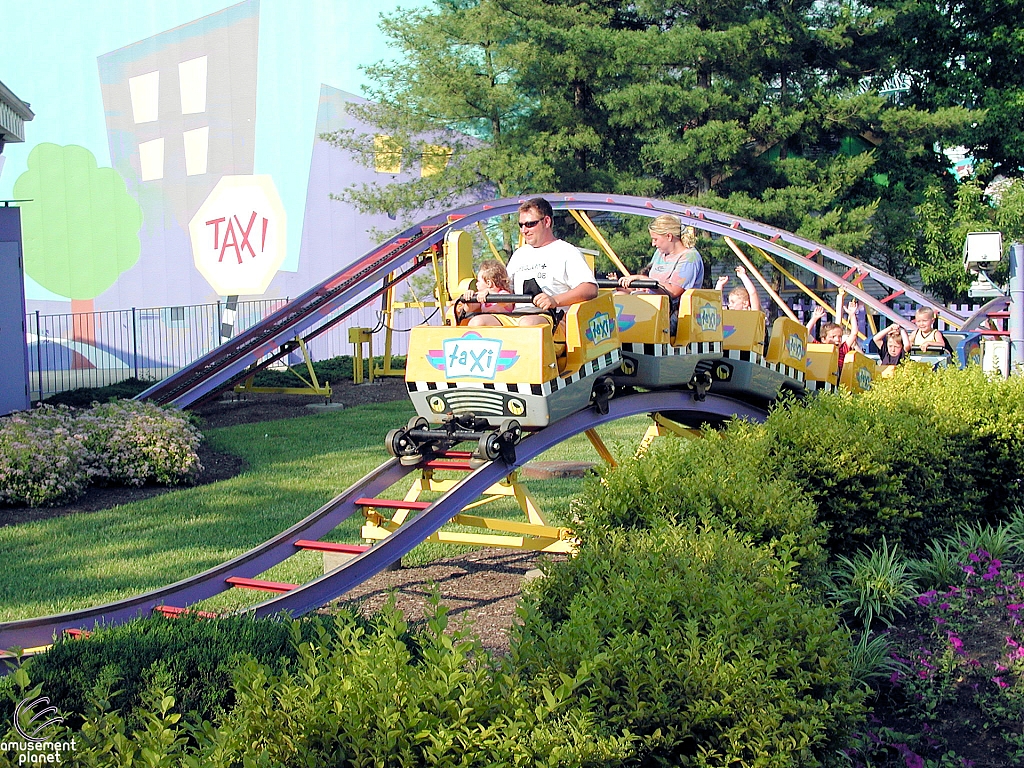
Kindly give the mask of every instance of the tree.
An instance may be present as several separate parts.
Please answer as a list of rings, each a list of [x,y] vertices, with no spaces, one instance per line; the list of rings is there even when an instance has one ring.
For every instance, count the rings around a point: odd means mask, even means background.
[[[991,160],[991,172],[1017,177],[1024,166],[1024,39],[1020,33],[1019,13],[1024,12],[1023,0],[918,0],[914,2],[885,3],[893,10],[890,38],[894,69],[907,77],[910,85],[906,98],[910,103],[929,110],[959,106],[981,111],[976,119],[967,125],[957,138],[980,161]]]
[[[943,173],[942,155],[935,148],[962,134],[978,116],[958,104],[914,105],[883,97],[878,87],[900,67],[889,22],[899,14],[891,8],[851,2],[709,0],[436,0],[431,8],[384,17],[383,27],[396,46],[399,64],[381,64],[368,70],[376,85],[367,95],[376,102],[358,111],[376,130],[414,148],[442,137],[454,150],[446,172],[380,190],[348,190],[347,198],[375,210],[411,209],[427,200],[443,203],[477,185],[489,185],[501,197],[555,189],[617,192],[688,200],[769,223],[858,256],[890,264],[897,273],[908,270],[905,253],[921,243],[912,208],[922,202],[927,183]],[[334,136],[337,144],[368,155],[369,136]]]
[[[920,225],[919,244],[908,253],[909,262],[919,270],[922,279],[945,303],[964,298],[972,281],[963,268],[963,248],[968,233],[982,231],[1000,231],[1004,233],[1004,248],[1007,252],[1013,242],[1024,242],[1024,182],[1017,180],[1002,186],[998,196],[989,196],[977,179],[958,184],[951,204],[946,190],[936,183],[927,190],[923,203],[915,208]],[[1004,260],[989,273],[996,282],[1004,281],[1008,272],[1008,253],[1003,252]]]
[[[21,206],[26,273],[47,289],[72,300],[90,301],[112,286],[119,275],[137,263],[141,248],[138,233],[142,223],[141,207],[129,194],[121,176],[113,168],[100,168],[91,152],[83,147],[41,143],[28,156],[27,169],[14,183],[14,196],[32,201]]]
[[[555,183],[549,164],[525,142],[519,127],[530,106],[518,83],[517,52],[521,49],[516,26],[495,0],[436,0],[433,7],[382,14],[381,29],[399,53],[398,62],[381,62],[365,69],[374,84],[367,92],[370,103],[350,106],[351,114],[371,130],[345,130],[323,137],[336,146],[351,152],[364,163],[372,166],[383,135],[405,157],[430,164],[439,150],[451,153],[413,181],[381,187],[370,185],[350,188],[339,195],[365,211],[385,211],[396,215],[418,210],[428,203],[438,206],[452,204],[472,190],[489,189],[498,197],[515,195],[532,184],[544,188]]]

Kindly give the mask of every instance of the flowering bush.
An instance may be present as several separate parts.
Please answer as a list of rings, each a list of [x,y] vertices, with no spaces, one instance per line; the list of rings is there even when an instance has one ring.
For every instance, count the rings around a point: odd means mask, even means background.
[[[169,485],[190,481],[202,468],[196,452],[202,436],[184,414],[145,403],[130,401],[116,401],[105,404],[97,404],[87,411],[77,412],[65,407],[44,406],[28,412],[19,412],[0,420],[0,505],[54,506],[78,498],[91,483],[139,486],[151,481]]]
[[[33,411],[15,413],[0,421],[0,504],[12,505],[53,506],[80,495],[89,483],[85,467],[87,452],[82,435],[72,411],[64,407],[44,406]]]
[[[890,709],[898,722],[922,722],[920,733],[895,733],[883,728],[868,728],[857,748],[851,750],[852,765],[965,766],[974,764],[962,751],[964,745],[957,728],[967,727],[980,732],[988,755],[1005,761],[992,764],[1020,765],[1024,756],[1024,574],[983,550],[974,550],[962,562],[963,583],[943,590],[931,589],[919,595],[910,622],[899,631],[890,632],[894,660],[903,665],[903,671],[895,671],[880,692],[883,711]]]
[[[202,439],[201,434],[181,412],[166,409],[144,402],[120,400],[93,406],[80,420],[89,454],[88,471],[93,483],[139,486],[151,481],[163,484],[178,484],[193,477],[202,469],[196,451]]]

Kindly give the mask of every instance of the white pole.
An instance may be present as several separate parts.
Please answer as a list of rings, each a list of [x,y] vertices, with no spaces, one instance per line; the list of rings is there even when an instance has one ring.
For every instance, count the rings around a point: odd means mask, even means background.
[[[1010,364],[1011,374],[1021,372],[1021,366],[1024,366],[1024,243],[1013,243],[1010,250],[1011,254],[1009,276],[1009,289],[1010,303],[1009,310]]]

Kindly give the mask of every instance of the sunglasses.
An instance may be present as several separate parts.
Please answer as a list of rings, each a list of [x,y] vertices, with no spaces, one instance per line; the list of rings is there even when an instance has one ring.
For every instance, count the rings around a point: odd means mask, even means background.
[[[519,221],[519,227],[522,228],[531,229],[535,227],[544,220],[543,218],[539,220],[527,221]]]

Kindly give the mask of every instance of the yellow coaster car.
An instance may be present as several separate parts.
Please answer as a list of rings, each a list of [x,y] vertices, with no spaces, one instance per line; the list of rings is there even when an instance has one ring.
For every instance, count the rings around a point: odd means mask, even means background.
[[[616,377],[616,383],[652,389],[675,388],[693,386],[703,392],[710,383],[709,370],[722,353],[723,331],[721,296],[717,291],[690,289],[682,294],[673,334],[668,295],[654,294],[613,294],[624,362],[622,375]]]
[[[406,372],[407,387],[418,416],[435,425],[444,422],[449,415],[471,414],[495,427],[512,418],[525,428],[541,428],[595,402],[599,407],[613,392],[609,374],[621,365],[620,343],[615,320],[615,308],[609,294],[567,308],[564,321],[564,341],[557,344],[550,326],[519,327],[467,326],[418,326],[411,333]]]

